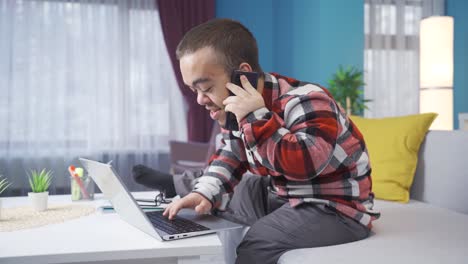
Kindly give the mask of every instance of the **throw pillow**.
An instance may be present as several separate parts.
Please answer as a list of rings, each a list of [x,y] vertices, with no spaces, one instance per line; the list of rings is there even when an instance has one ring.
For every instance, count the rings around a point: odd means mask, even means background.
[[[372,171],[373,191],[376,198],[381,199],[408,203],[410,197],[409,190],[412,184],[416,169],[419,149],[432,122],[436,118],[437,114],[433,113],[427,113],[413,115],[387,118],[373,119],[364,118],[352,115],[351,119],[363,135],[368,149]]]

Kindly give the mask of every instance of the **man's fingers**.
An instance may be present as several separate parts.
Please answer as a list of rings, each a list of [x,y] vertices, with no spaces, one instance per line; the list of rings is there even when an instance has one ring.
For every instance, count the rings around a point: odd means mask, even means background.
[[[256,91],[256,88],[252,86],[248,79],[245,75],[241,75],[240,78],[241,83],[243,87],[248,93],[252,94],[253,91]]]
[[[172,220],[182,208],[191,208],[195,209],[198,213],[205,213],[210,211],[211,207],[211,203],[200,195],[195,193],[192,193],[181,199],[173,202],[167,206],[167,207],[162,214]]]
[[[172,206],[169,210],[169,214],[168,218],[171,220],[175,217],[182,207],[182,203],[179,202]]]
[[[247,95],[249,94],[245,90],[238,86],[232,83],[227,83],[226,86],[227,89],[231,91],[234,95],[242,97],[243,96]]]
[[[234,104],[227,104],[224,109],[225,112],[230,112],[234,114],[236,114],[236,109],[238,109],[238,107]]]
[[[233,102],[233,99],[231,99],[235,96],[231,96],[227,97],[225,100],[224,99],[222,103],[224,104],[222,105],[227,105]]]
[[[167,216],[171,207],[172,203],[170,204],[164,209],[163,216]]]
[[[231,96],[227,97],[223,102],[222,101],[223,105],[233,104],[233,103],[235,104],[239,102],[239,98],[236,96]]]
[[[165,216],[169,218],[169,219],[173,219],[177,214],[179,210],[183,207],[183,202],[182,200],[178,200],[169,204],[165,209],[163,213],[163,216]]]
[[[231,105],[226,105],[224,109],[225,112],[231,112],[232,113]]]

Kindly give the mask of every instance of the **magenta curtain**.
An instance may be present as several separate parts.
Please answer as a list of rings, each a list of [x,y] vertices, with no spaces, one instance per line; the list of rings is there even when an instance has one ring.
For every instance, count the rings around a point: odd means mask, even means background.
[[[179,42],[187,31],[193,27],[215,17],[215,0],[156,0],[158,7],[164,38],[180,90],[188,106],[188,141],[206,142],[209,141],[212,129],[213,121],[210,117],[208,111],[203,107],[196,103],[196,95],[192,92],[184,85],[180,71],[179,62],[176,57],[175,51]]]

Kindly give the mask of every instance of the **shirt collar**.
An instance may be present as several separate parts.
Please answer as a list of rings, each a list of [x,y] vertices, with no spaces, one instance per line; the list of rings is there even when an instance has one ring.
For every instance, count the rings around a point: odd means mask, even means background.
[[[274,101],[279,97],[279,86],[277,77],[273,72],[272,74],[268,73],[264,73],[264,85],[262,93],[262,97],[264,98],[265,106],[270,110],[272,110],[272,106]]]

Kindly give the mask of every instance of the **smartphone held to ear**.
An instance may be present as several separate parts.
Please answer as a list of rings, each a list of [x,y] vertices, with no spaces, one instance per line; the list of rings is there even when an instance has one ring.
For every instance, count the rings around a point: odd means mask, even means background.
[[[240,76],[243,75],[247,78],[251,85],[256,89],[257,89],[257,87],[259,75],[257,72],[247,72],[236,70],[234,70],[231,75],[231,83],[235,84],[243,88],[243,87],[240,80]],[[230,112],[226,112],[226,120],[225,129],[233,131],[238,131],[239,129],[237,120],[236,115]],[[235,95],[230,91],[229,90],[230,96],[231,96]]]

